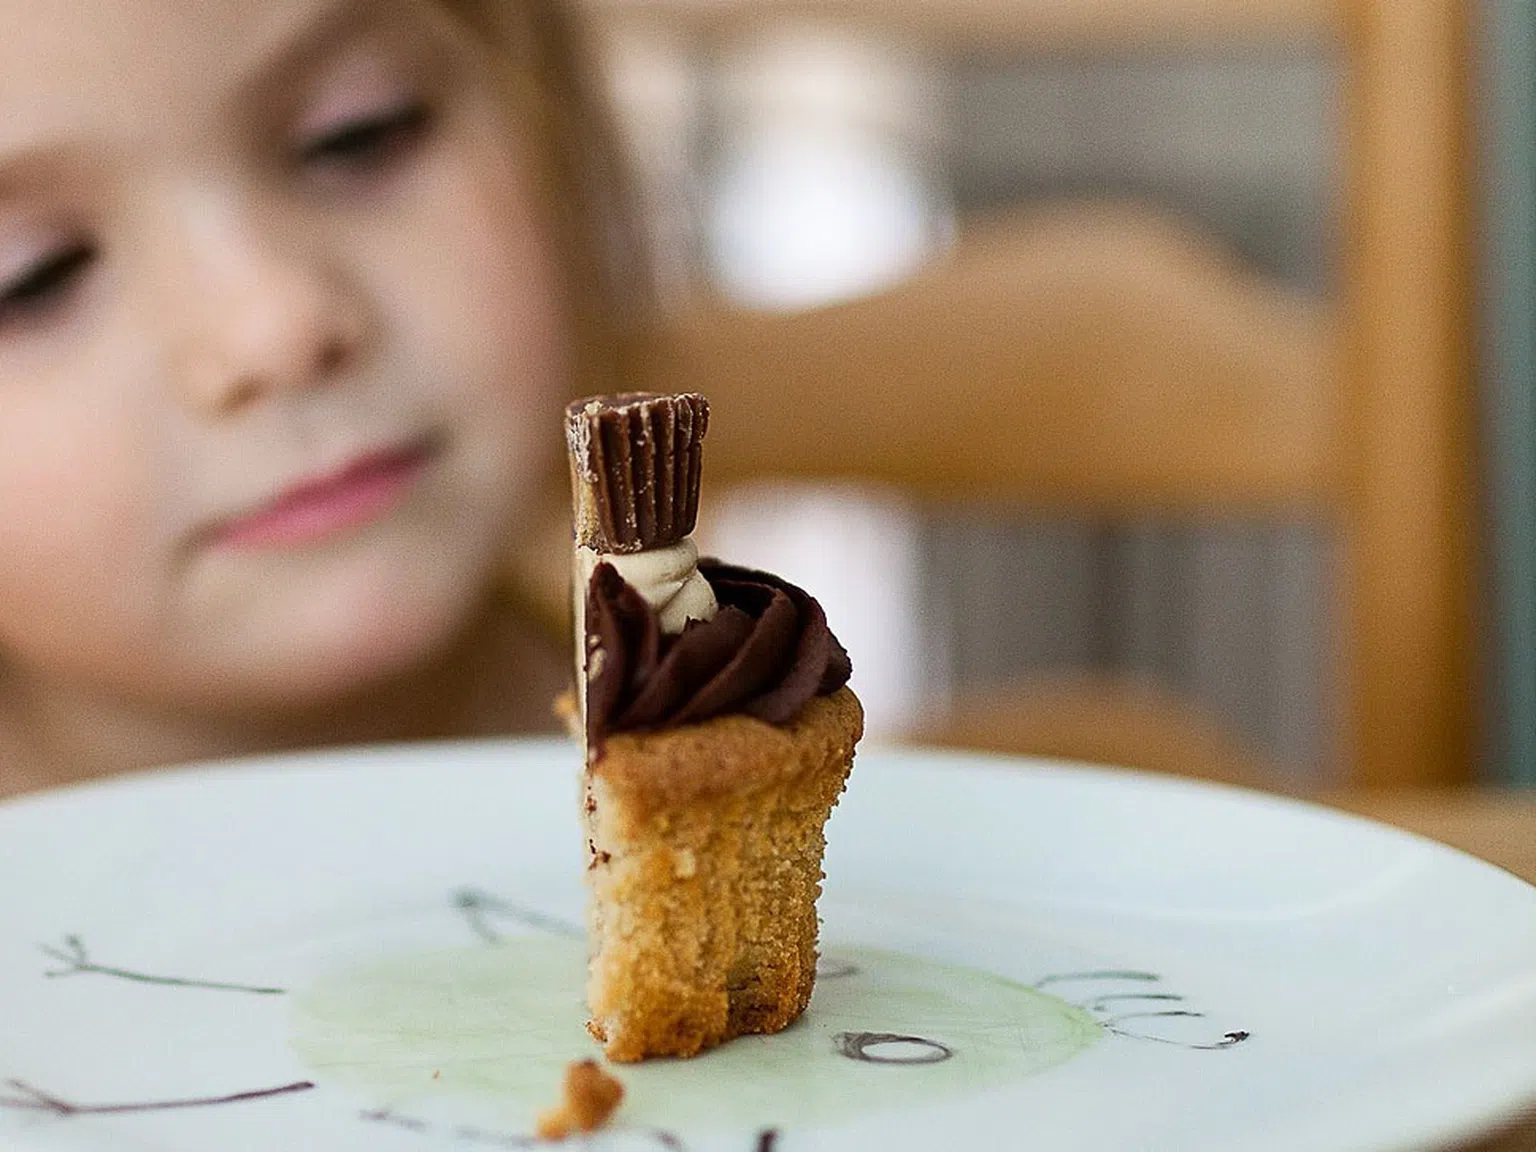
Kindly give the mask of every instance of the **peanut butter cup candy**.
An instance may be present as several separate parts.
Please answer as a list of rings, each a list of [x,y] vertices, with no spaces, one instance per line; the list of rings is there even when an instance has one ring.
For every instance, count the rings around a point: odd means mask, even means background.
[[[694,531],[698,513],[703,441],[709,425],[709,402],[700,394],[663,395],[635,393],[575,402],[566,409],[566,435],[572,474],[576,541],[603,553],[625,554],[674,545]]]

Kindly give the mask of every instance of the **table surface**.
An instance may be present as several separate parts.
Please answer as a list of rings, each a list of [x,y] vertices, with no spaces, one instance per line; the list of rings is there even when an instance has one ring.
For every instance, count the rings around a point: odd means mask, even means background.
[[[1487,860],[1536,885],[1536,794],[1459,790],[1414,792],[1344,792],[1321,797],[1324,802],[1437,840]],[[1498,1136],[1466,1145],[1463,1152],[1536,1152],[1536,1111]]]
[[[1459,790],[1409,792],[1341,792],[1320,797],[1326,803],[1439,840],[1501,867],[1536,885],[1536,793]]]

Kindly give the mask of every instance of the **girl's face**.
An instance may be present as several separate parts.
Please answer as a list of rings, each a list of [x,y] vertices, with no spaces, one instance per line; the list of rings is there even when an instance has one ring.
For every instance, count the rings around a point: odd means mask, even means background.
[[[566,390],[567,374],[552,255],[543,238],[536,174],[481,46],[430,0],[0,0],[0,432],[0,656],[62,683],[161,705],[258,708],[311,700],[405,670],[448,638],[478,602],[548,466],[550,407]]]

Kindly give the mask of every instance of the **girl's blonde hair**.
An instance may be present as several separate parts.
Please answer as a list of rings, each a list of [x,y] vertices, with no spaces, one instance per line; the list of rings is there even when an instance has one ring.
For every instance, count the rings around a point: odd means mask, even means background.
[[[565,277],[563,289],[571,328],[573,397],[624,390],[625,362],[648,333],[654,305],[650,267],[628,167],[602,87],[597,61],[572,0],[436,0],[488,45],[507,92],[509,109],[529,144],[540,203],[553,230]],[[500,581],[500,594],[553,643],[564,644],[569,636],[569,511],[564,495],[566,471],[562,454],[552,454],[541,509],[533,511],[531,534],[510,550]],[[558,412],[550,414],[551,442],[559,438]]]
[[[581,20],[571,0],[437,0],[489,45],[518,126],[531,143],[540,200],[554,231],[565,277],[564,290],[572,325],[576,393],[612,392],[619,387],[626,347],[647,325],[653,304],[650,269],[630,173],[602,84],[598,63]]]

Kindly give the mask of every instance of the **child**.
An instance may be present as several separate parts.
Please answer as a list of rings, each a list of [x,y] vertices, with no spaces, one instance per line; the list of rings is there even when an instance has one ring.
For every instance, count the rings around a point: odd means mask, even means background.
[[[543,724],[565,660],[501,591],[507,556],[527,542],[560,466],[559,405],[574,392],[609,390],[626,277],[634,274],[608,144],[557,0],[70,0],[66,5],[0,0],[0,787],[1,794],[148,765],[315,744],[492,733]]]

